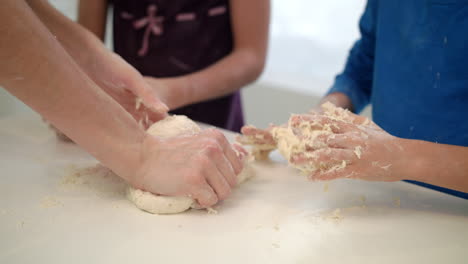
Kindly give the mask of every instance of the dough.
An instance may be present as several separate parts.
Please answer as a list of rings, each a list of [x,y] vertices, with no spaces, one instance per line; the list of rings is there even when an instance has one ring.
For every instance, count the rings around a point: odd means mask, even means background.
[[[325,142],[316,139],[320,136],[324,135],[328,136],[333,134],[332,130],[329,125],[322,126],[317,123],[304,122],[298,125],[298,130],[294,131],[290,121],[294,119],[294,114],[289,121],[287,127],[279,127],[273,128],[271,132],[273,137],[277,143],[277,147],[280,153],[286,160],[290,161],[293,154],[302,153],[307,158],[313,158],[314,154],[306,151],[309,146],[315,149],[327,148],[328,147]],[[310,162],[299,165],[291,163],[289,164],[292,166],[307,174],[308,174],[317,170],[322,169],[320,164]],[[301,139],[294,133],[298,133],[301,135]],[[322,127],[319,129],[316,127]]]
[[[277,148],[282,156],[287,160],[290,165],[309,175],[316,171],[329,172],[342,169],[347,166],[347,161],[344,160],[338,161],[331,165],[316,161],[317,152],[307,151],[311,149],[325,151],[331,151],[327,143],[320,139],[321,136],[328,137],[334,137],[333,128],[337,124],[322,124],[318,121],[312,122],[305,121],[294,126],[291,124],[296,115],[292,115],[288,122],[285,126],[281,126],[273,127],[270,132],[274,140],[275,144],[256,144],[257,140],[249,136],[244,136],[239,139],[240,143],[252,146],[252,151],[258,159],[267,158],[270,151]],[[354,119],[348,110],[338,107],[328,102],[321,106],[323,113],[319,114],[330,119],[347,123],[353,124]],[[301,154],[306,158],[311,158],[309,162],[302,164],[294,164],[290,162],[291,158],[295,154]],[[360,159],[363,152],[362,146],[357,146],[354,150],[355,155]],[[372,125],[368,119],[365,119],[364,123],[360,124],[363,126]],[[316,116],[317,113],[310,113]]]
[[[302,153],[307,158],[311,158],[314,160],[316,153],[306,151],[307,148],[318,149],[322,149],[325,151],[331,151],[326,142],[318,139],[321,136],[333,137],[334,135],[332,128],[335,124],[321,124],[317,121],[313,122],[303,122],[292,128],[291,122],[294,118],[295,115],[292,115],[286,127],[276,127],[272,129],[272,135],[277,143],[277,147],[279,151],[289,162],[293,154]],[[338,163],[336,163],[332,166],[318,162],[311,162],[299,165],[290,163],[290,165],[307,174],[317,171],[328,172],[343,169],[347,166],[347,161],[342,160]],[[325,102],[321,107],[323,111],[323,116],[327,117],[333,120],[341,121],[347,123],[353,123],[353,118],[348,110],[336,106],[329,102]],[[362,146],[357,146],[354,151],[354,152],[360,160],[362,153]],[[366,119],[365,126],[370,122]]]
[[[156,195],[145,191],[139,190],[129,186],[127,189],[127,198],[132,202],[140,209],[147,212],[155,214],[174,214],[183,212],[191,208],[197,208],[197,205],[194,200],[188,197],[173,197]],[[182,135],[192,135],[200,132],[201,130],[197,124],[186,116],[174,115],[166,118],[152,125],[147,131],[149,134],[164,138]],[[249,157],[244,160],[244,169],[238,176],[238,184],[242,183],[254,175],[254,171],[250,163],[253,160]]]

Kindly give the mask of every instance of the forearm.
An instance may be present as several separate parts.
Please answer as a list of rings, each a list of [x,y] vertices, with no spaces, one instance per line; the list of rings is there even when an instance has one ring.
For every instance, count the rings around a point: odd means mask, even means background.
[[[78,23],[93,33],[102,41],[104,41],[105,37],[107,17],[108,1],[106,0],[79,0]]]
[[[233,52],[216,63],[201,71],[178,78],[172,78],[164,80],[170,88],[178,90],[169,94],[172,98],[167,98],[171,105],[176,107],[220,97],[231,93],[252,82],[257,79],[263,70],[266,58],[269,31],[270,1],[266,0],[248,1],[250,0],[238,0],[234,1],[229,1],[233,39]],[[177,84],[171,85],[176,82]]]
[[[427,183],[464,192],[468,192],[468,147],[449,145],[416,140],[404,140],[403,144],[408,156],[408,179]]]
[[[57,39],[69,54],[84,71],[96,82],[98,78],[95,77],[93,73],[93,67],[95,67],[95,58],[100,57],[96,55],[107,52],[106,49],[100,40],[90,32],[78,24],[68,19],[46,1],[42,0],[30,0],[27,2],[38,17]]]
[[[247,50],[239,50],[232,53],[220,61],[205,69],[194,73],[179,77],[165,79],[162,81],[171,82],[176,82],[179,84],[172,87],[180,90],[171,94],[176,95],[178,97],[169,99],[177,106],[181,106],[221,97],[234,92],[238,90],[242,87],[256,80],[263,70],[264,61],[257,56],[255,52]]]
[[[10,0],[5,0],[0,11],[0,16],[2,20],[0,24],[0,34],[7,37],[0,40],[0,84],[10,92],[38,112],[99,160],[120,175],[128,178],[131,174],[132,166],[138,163],[139,158],[139,148],[145,134],[135,121],[119,104],[114,101],[88,78],[65,51],[54,37],[38,19],[24,1]]]

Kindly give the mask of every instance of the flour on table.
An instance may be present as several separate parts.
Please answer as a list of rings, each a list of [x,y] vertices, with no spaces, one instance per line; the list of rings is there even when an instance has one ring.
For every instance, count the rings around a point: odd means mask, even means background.
[[[173,197],[156,195],[142,190],[138,190],[130,186],[127,189],[127,198],[135,204],[140,209],[147,212],[155,214],[171,214],[180,213],[193,208],[197,209],[197,204],[191,197]],[[166,138],[184,135],[193,135],[201,132],[200,127],[192,120],[185,116],[177,115],[173,115],[153,124],[146,132],[150,134],[162,138]],[[238,185],[253,176],[254,172],[250,164],[251,159],[244,159],[244,169],[238,176]]]

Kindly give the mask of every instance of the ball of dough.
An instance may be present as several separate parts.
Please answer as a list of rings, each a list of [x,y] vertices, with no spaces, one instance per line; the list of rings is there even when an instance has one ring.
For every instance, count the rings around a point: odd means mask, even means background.
[[[140,209],[147,212],[155,214],[173,214],[183,212],[191,208],[193,201],[190,197],[177,197],[159,196],[151,193],[130,187],[127,190],[127,198],[131,201]]]
[[[161,196],[133,188],[130,185],[127,190],[127,198],[132,202],[140,209],[147,212],[155,214],[171,214],[180,213],[192,208],[197,208],[197,205],[192,198],[186,197]],[[193,135],[199,133],[201,130],[197,124],[186,116],[174,115],[166,118],[152,125],[147,131],[149,134],[163,138],[166,138],[183,135]],[[244,169],[238,176],[238,184],[242,183],[254,175],[254,171],[250,163],[252,159],[245,158],[244,163]]]
[[[180,115],[172,115],[174,116],[169,116],[162,120],[155,123],[149,128],[148,127],[147,133],[162,138],[166,138],[178,136],[183,135],[193,135],[199,133],[201,130],[199,126],[193,121],[186,116]]]

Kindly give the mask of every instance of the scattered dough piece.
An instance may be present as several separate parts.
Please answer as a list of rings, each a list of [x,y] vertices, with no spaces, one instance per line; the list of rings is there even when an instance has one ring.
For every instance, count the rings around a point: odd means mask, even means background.
[[[127,190],[127,198],[132,202],[140,209],[147,212],[155,214],[174,214],[183,212],[191,208],[197,208],[197,205],[193,199],[189,197],[173,197],[156,195],[145,191],[134,189],[133,187],[129,186]],[[163,138],[167,138],[182,135],[192,135],[200,132],[201,130],[197,124],[186,116],[176,115],[172,115],[154,124],[146,131],[150,134]],[[245,158],[244,163],[244,169],[238,176],[238,185],[253,176],[254,172],[250,164],[252,159]],[[213,209],[208,211],[213,213]]]

